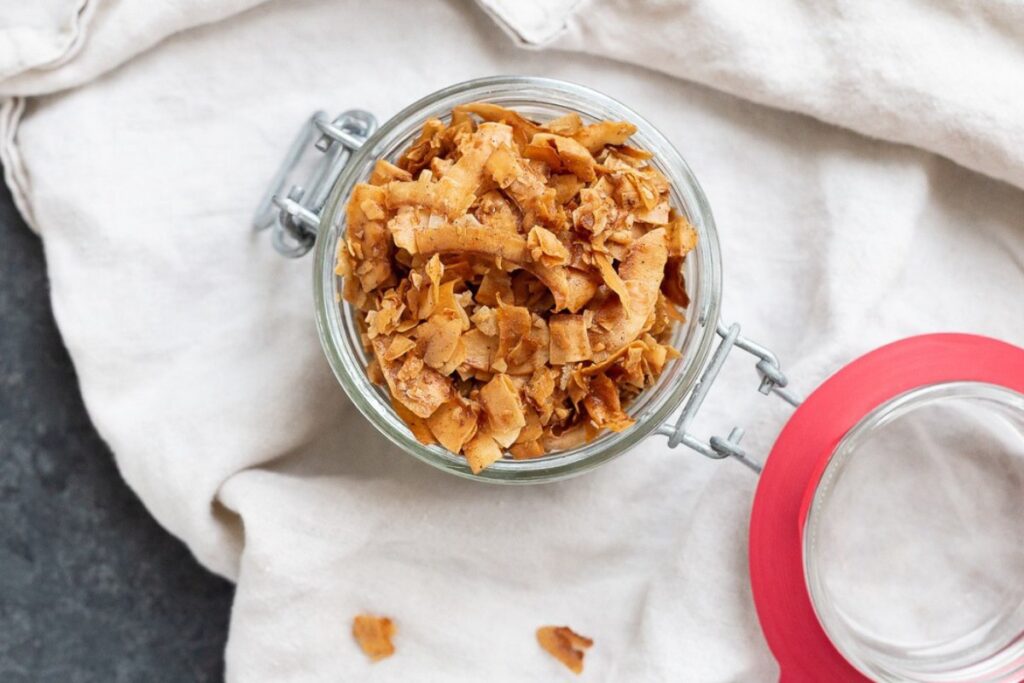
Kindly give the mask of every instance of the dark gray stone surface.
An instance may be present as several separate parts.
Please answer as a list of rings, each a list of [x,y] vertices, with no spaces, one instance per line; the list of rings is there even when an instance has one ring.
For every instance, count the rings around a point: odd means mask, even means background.
[[[222,680],[223,655],[232,591],[232,585],[204,571],[181,543],[158,526],[120,477],[110,453],[89,422],[80,397],[74,370],[57,332],[50,309],[41,243],[19,219],[5,187],[0,193],[0,683],[42,682],[213,681]]]

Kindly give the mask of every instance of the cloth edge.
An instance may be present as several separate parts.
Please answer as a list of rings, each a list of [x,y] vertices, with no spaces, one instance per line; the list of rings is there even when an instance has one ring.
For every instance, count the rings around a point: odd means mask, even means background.
[[[568,21],[588,0],[554,0],[550,3],[539,0],[477,0],[478,4],[484,11],[513,41],[519,47],[529,49],[542,49],[551,45],[568,29]]]
[[[39,234],[30,202],[28,198],[29,184],[28,174],[17,146],[17,136],[18,128],[25,110],[26,100],[20,97],[11,97],[0,100],[0,162],[3,166],[4,180],[11,194],[15,206],[27,224],[34,233]]]

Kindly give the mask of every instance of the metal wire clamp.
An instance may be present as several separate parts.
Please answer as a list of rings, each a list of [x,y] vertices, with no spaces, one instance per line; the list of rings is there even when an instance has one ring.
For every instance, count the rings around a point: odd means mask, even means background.
[[[332,187],[349,160],[353,151],[361,147],[377,128],[377,122],[373,114],[360,110],[349,110],[330,121],[323,111],[315,112],[301,128],[260,202],[253,220],[253,226],[258,232],[272,227],[272,242],[276,250],[287,257],[296,258],[306,254],[314,245],[322,211]],[[290,178],[307,155],[311,147],[321,153],[305,185],[288,185]]]
[[[757,358],[756,368],[760,379],[759,392],[765,395],[774,393],[795,408],[802,402],[792,391],[786,388],[788,381],[775,354],[767,348],[740,335],[740,325],[736,323],[728,326],[718,322],[716,333],[721,339],[674,425],[666,424],[658,428],[657,433],[667,437],[669,446],[675,447],[681,444],[711,459],[734,458],[756,473],[761,473],[762,465],[752,459],[739,444],[744,433],[742,428],[734,427],[727,438],[712,436],[706,443],[695,437],[688,430],[722,368],[729,354],[734,347],[749,353]]]

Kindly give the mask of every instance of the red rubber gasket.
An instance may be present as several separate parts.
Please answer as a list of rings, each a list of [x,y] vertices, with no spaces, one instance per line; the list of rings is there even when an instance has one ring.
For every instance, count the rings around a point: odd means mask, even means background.
[[[755,494],[750,526],[749,559],[754,602],[763,633],[781,669],[780,680],[784,683],[870,681],[847,662],[828,639],[813,610],[805,578],[802,553],[803,528],[813,493],[835,448],[848,431],[878,406],[912,389],[929,385],[959,381],[984,382],[1024,393],[1024,349],[986,337],[963,334],[933,334],[904,339],[872,351],[842,368],[814,391],[785,425],[766,463]]]

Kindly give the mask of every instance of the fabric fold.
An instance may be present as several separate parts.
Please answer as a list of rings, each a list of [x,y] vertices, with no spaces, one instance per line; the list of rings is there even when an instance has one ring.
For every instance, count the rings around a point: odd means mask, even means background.
[[[569,19],[586,0],[551,0],[547,2],[521,2],[514,0],[478,0],[479,4],[507,35],[520,47],[537,49],[547,46],[567,30]]]
[[[737,0],[722,2],[666,2],[662,0],[598,0],[558,5],[556,12],[543,0],[509,3],[498,0],[482,0],[525,44],[586,53],[625,61],[702,84],[757,103],[799,113],[879,139],[914,146],[942,155],[970,169],[1024,188],[1024,6],[995,0],[966,4],[952,0],[929,2],[906,0],[884,3],[806,2],[799,0],[754,5]]]
[[[34,0],[30,2],[10,2],[3,5],[3,22],[0,28],[0,80],[10,78],[31,70],[51,70],[70,60],[82,45],[88,24],[100,0]]]
[[[58,63],[32,63],[16,68],[0,54],[0,74],[7,72],[8,76],[0,80],[0,96],[30,96],[46,94],[78,86],[105,73],[157,44],[167,37],[185,29],[212,23],[259,5],[267,0],[168,0],[158,2],[133,2],[129,0],[75,0],[81,7],[70,29],[60,27],[50,28],[45,32],[48,40],[56,40],[55,35],[60,36],[71,31],[72,35]],[[0,12],[9,12],[11,7],[21,5],[23,0],[8,0],[0,4]]]

